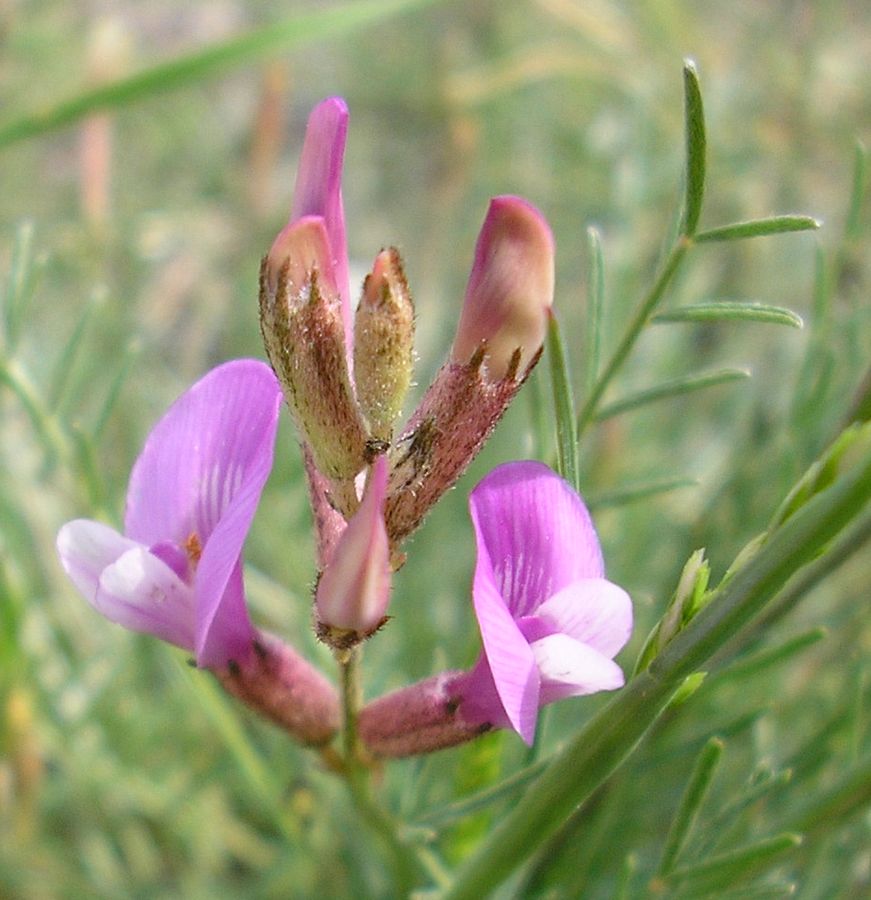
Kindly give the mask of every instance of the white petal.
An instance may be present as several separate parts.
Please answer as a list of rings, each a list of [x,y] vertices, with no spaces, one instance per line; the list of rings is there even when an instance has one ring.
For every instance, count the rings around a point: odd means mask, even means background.
[[[66,524],[60,529],[57,539],[57,548],[63,567],[79,591],[93,604],[98,590],[99,582],[102,572],[128,550],[138,546],[136,542],[124,537],[109,526],[91,520],[75,520]]]
[[[62,526],[57,539],[57,547],[63,567],[86,600],[105,617],[131,630],[149,633],[189,650],[193,648],[193,591],[161,560],[149,552],[147,548],[125,537],[106,525],[88,520],[77,520]]]
[[[624,685],[624,676],[618,665],[594,649],[564,634],[556,634],[533,642],[531,646],[541,677],[541,703],[546,704],[565,697],[589,694],[602,690],[613,690]]]
[[[570,584],[548,599],[538,608],[536,615],[555,626],[557,630],[611,658],[627,643],[632,631],[633,615],[631,601],[627,593],[620,587],[604,579],[586,579]]]

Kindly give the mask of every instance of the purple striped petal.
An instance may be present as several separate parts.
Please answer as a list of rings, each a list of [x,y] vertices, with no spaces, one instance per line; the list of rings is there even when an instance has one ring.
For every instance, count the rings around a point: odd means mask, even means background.
[[[478,558],[473,585],[473,602],[487,662],[499,699],[511,726],[529,743],[534,733],[539,701],[539,677],[534,656],[527,640],[519,629],[494,580],[486,549],[479,545]]]
[[[125,519],[125,535],[147,546],[169,540],[183,547],[194,534],[203,548],[235,497],[249,484],[264,484],[272,463],[272,450],[281,396],[279,386],[270,368],[257,360],[233,360],[210,371],[177,400],[151,432],[130,476]]]
[[[470,508],[480,555],[483,547],[491,564],[496,589],[515,618],[532,614],[545,600],[573,582],[604,576],[604,566],[599,544],[589,513],[580,498],[568,484],[541,462],[526,461],[508,463],[498,467],[485,477],[471,493]]]

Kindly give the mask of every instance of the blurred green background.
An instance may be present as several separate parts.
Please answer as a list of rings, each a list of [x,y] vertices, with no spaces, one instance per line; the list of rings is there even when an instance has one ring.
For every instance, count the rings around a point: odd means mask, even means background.
[[[701,227],[778,213],[806,213],[823,220],[821,231],[700,247],[664,302],[746,299],[792,307],[806,320],[803,332],[770,325],[657,325],[646,330],[605,401],[692,371],[746,366],[754,376],[597,422],[581,444],[581,484],[593,507],[611,577],[636,600],[637,633],[620,660],[628,670],[692,550],[705,546],[717,579],[745,543],[763,528],[788,488],[843,423],[870,356],[868,199],[860,141],[871,138],[871,23],[866,2],[705,2],[566,0],[431,2],[391,11],[386,4],[13,2],[0,3],[0,267],[5,325],[0,376],[0,897],[390,897],[382,862],[342,791],[316,760],[221,694],[207,675],[188,669],[182,653],[104,622],[77,596],[56,562],[53,541],[60,523],[82,515],[120,521],[128,471],[151,425],[175,397],[209,367],[234,356],[261,357],[255,286],[260,258],[286,220],[307,114],[318,99],[340,93],[352,110],[343,190],[355,283],[385,244],[401,248],[418,311],[417,398],[446,354],[488,197],[506,192],[526,195],[548,216],[558,241],[556,306],[582,398],[588,226],[599,229],[605,263],[604,354],[614,347],[675,225],[683,161],[681,60],[692,56],[700,71],[708,126],[708,186]],[[724,849],[790,826],[805,802],[869,749],[869,563],[860,556],[754,640],[759,653],[799,636],[801,650],[747,672],[718,676],[667,717],[566,834],[505,896],[576,897],[654,896],[650,878],[694,756],[712,734],[726,740],[723,760],[702,817],[698,853]],[[445,668],[471,665],[480,645],[468,595],[474,555],[465,497],[478,478],[500,461],[531,456],[554,462],[555,444],[546,359],[475,464],[409,545],[409,562],[396,578],[391,623],[366,649],[366,690],[369,697]],[[315,573],[302,471],[292,429],[283,422],[274,469],[245,552],[254,617],[330,669],[332,661],[311,635],[309,595]],[[381,786],[386,802],[409,823],[500,780],[529,761],[517,736],[497,734],[467,747],[388,766]],[[871,890],[871,820],[865,812],[818,822],[803,846],[760,874],[768,897],[796,882],[800,897],[858,897]],[[262,35],[243,53],[194,69],[172,91],[165,72],[127,102],[109,92],[108,105],[26,138],[5,127],[28,116],[37,132],[55,105],[168,60],[183,59],[251,33]],[[428,824],[433,856],[451,868],[499,817],[498,806]],[[596,697],[566,701],[548,715],[540,753],[545,755],[599,707]],[[320,32],[299,41],[292,23],[321,12]],[[759,800],[738,801],[773,779]]]

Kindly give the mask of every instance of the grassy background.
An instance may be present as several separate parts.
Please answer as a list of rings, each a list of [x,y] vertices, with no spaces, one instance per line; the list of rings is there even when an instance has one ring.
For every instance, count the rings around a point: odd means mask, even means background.
[[[151,425],[176,395],[210,366],[237,355],[261,356],[255,301],[257,262],[286,218],[305,119],[317,99],[341,93],[352,108],[344,194],[351,256],[360,276],[383,244],[401,247],[418,308],[418,397],[447,350],[488,197],[502,193],[525,194],[550,218],[558,244],[557,309],[582,398],[588,227],[597,226],[605,258],[604,354],[614,347],[674,225],[683,153],[680,59],[692,55],[701,73],[708,125],[709,181],[701,227],[780,212],[809,213],[824,221],[821,231],[698,248],[664,303],[667,307],[710,299],[749,299],[790,306],[806,319],[803,332],[769,325],[659,325],[646,330],[605,400],[696,370],[748,366],[752,379],[665,401],[595,424],[581,443],[581,484],[593,504],[611,576],[636,600],[636,636],[620,659],[628,670],[692,549],[706,547],[717,579],[844,420],[870,351],[868,198],[855,141],[869,138],[871,25],[864,3],[480,1],[430,3],[353,28],[341,10],[316,39],[256,44],[244,59],[203,67],[170,92],[167,74],[127,102],[0,148],[0,257],[4,319],[0,403],[0,897],[389,897],[388,876],[341,788],[312,758],[230,701],[173,649],[106,623],[78,598],[59,570],[52,543],[61,522],[83,514],[119,521],[128,471]],[[726,743],[682,865],[792,829],[805,832],[804,844],[759,866],[760,897],[797,884],[799,897],[858,897],[871,886],[869,811],[802,818],[802,808],[871,752],[867,559],[860,556],[808,595],[794,612],[752,636],[751,655],[786,647],[770,664],[723,670],[667,718],[505,895],[576,897],[646,896],[693,761],[711,735]],[[0,8],[0,127],[99,85],[263,28],[330,4],[218,3],[65,4],[51,1]],[[370,696],[443,668],[471,664],[479,647],[468,591],[474,558],[465,495],[497,462],[529,455],[552,461],[555,451],[547,365],[542,365],[472,469],[417,534],[394,588],[393,623],[366,648],[366,688]],[[290,426],[283,423],[274,470],[247,547],[249,596],[257,619],[330,667],[311,634],[308,598],[314,571],[301,467]],[[450,870],[498,819],[502,806],[424,821],[447,804],[500,781],[530,761],[517,737],[499,734],[462,749],[391,765],[382,779],[384,799],[404,820],[426,824],[434,861]],[[546,756],[599,706],[600,698],[582,698],[552,709],[538,753]],[[693,481],[679,490],[646,491],[671,478]]]

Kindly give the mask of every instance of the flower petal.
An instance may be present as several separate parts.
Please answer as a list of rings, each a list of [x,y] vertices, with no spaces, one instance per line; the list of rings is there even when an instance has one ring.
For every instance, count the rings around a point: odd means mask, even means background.
[[[534,657],[529,644],[520,631],[495,584],[486,554],[479,551],[473,586],[473,601],[486,657],[498,695],[511,726],[529,743],[534,734],[539,702],[539,677]]]
[[[544,602],[537,610],[536,617],[547,621],[554,626],[554,630],[568,635],[576,640],[588,645],[610,659],[625,645],[631,635],[633,618],[631,601],[627,593],[620,587],[604,579],[589,579],[570,584]]]
[[[213,423],[209,437],[214,441],[215,459],[203,482],[212,492],[201,499],[202,521],[216,521],[204,544],[196,573],[196,631],[195,646],[198,664],[207,667],[221,666],[250,650],[252,630],[245,605],[240,562],[243,545],[272,465],[281,394],[272,371],[261,362],[241,360],[219,368],[225,372],[220,378],[220,420]]]
[[[105,568],[113,563],[126,551],[138,546],[136,542],[126,538],[105,524],[89,520],[80,519],[69,522],[62,526],[58,534],[56,544],[62,566],[79,591],[92,603],[98,589],[100,577]]]
[[[341,187],[342,170],[349,116],[347,106],[342,98],[334,97],[321,101],[310,114],[297,174],[290,219],[291,223],[305,216],[319,216],[325,219],[338,289],[341,296],[345,334],[350,339],[352,324],[348,266],[348,257]]]
[[[85,520],[76,520],[63,526],[58,534],[57,547],[63,567],[73,582],[91,605],[107,618],[131,630],[149,633],[189,650],[193,649],[193,592],[169,567],[145,548],[101,523]]]
[[[600,547],[590,516],[580,497],[567,483],[542,463],[530,461],[508,463],[494,469],[473,490],[470,497],[470,510],[476,534],[479,561],[484,550],[490,562],[496,589],[515,618],[532,614],[543,601],[571,583],[586,579],[603,577],[604,568]]]
[[[613,690],[624,685],[624,676],[619,666],[610,659],[588,646],[564,634],[554,634],[530,644],[541,676],[541,706],[566,697],[589,694],[603,690]]]

